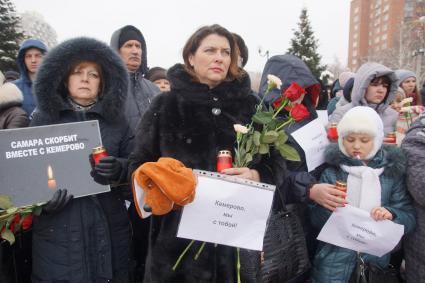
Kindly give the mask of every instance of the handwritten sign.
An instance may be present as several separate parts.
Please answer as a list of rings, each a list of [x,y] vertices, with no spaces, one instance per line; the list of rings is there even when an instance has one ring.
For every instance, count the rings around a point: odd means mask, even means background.
[[[366,253],[380,257],[394,249],[400,240],[404,232],[404,226],[400,225],[388,220],[378,221],[374,220],[367,211],[348,205],[344,207],[339,207],[330,217],[322,229],[317,239],[334,245],[360,252]]]
[[[14,205],[19,206],[28,205],[49,200],[57,189],[65,189],[76,197],[109,191],[109,186],[103,186],[96,183],[90,175],[91,169],[88,156],[93,148],[101,145],[98,121],[85,121],[87,122],[70,123],[36,127],[5,130],[0,131],[0,195],[10,196]]]
[[[326,148],[329,143],[326,132],[325,128],[321,120],[317,118],[301,128],[297,130],[291,134],[304,151],[306,158],[306,162],[309,172],[313,170],[317,167],[321,165],[325,161],[324,152]]]
[[[240,183],[236,178],[219,174],[207,172],[209,174],[222,177],[213,177],[203,174],[198,174],[198,182],[195,200],[190,204],[184,207],[177,236],[179,237],[243,248],[254,250],[262,250],[266,224],[271,207],[275,186],[252,182],[249,184],[240,179]]]

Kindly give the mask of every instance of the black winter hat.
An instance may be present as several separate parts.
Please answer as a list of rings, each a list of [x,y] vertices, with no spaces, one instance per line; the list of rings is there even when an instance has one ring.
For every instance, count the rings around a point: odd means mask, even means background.
[[[123,28],[120,34],[118,45],[118,49],[120,49],[127,41],[132,40],[136,40],[140,42],[142,45],[143,41],[143,38],[139,31],[135,28],[132,26],[127,26]]]

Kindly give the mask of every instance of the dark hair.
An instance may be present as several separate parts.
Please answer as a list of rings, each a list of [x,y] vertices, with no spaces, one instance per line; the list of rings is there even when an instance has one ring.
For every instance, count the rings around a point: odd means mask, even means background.
[[[383,75],[385,76],[376,77],[372,79],[370,83],[379,83],[388,85],[387,89],[389,90],[389,89],[391,85],[391,79],[387,76]]]
[[[200,28],[194,33],[191,36],[187,41],[183,49],[182,55],[184,60],[185,67],[187,71],[193,78],[197,78],[196,74],[193,69],[189,62],[190,55],[194,55],[199,47],[203,39],[209,35],[214,34],[225,37],[228,41],[231,49],[231,61],[228,72],[226,78],[227,81],[231,81],[235,79],[241,79],[246,73],[238,67],[238,56],[234,39],[231,33],[226,29],[219,25],[215,24],[210,26],[204,26]]]
[[[248,58],[249,52],[248,54],[248,49],[242,37],[239,35],[235,33],[232,33],[233,36],[236,42],[236,45],[238,49],[240,57],[242,58],[242,67],[243,67],[247,64]]]
[[[100,81],[99,84],[99,89],[100,91],[98,96],[101,97],[103,93],[105,84],[104,82],[104,78],[102,69],[101,65],[93,61],[85,60],[81,61],[76,61],[69,65],[69,66],[66,73],[62,80],[62,82],[59,86],[59,90],[58,90],[63,96],[67,96],[69,92],[68,91],[68,81],[70,76],[74,70],[77,66],[83,63],[91,63],[96,65],[96,68],[99,74]]]

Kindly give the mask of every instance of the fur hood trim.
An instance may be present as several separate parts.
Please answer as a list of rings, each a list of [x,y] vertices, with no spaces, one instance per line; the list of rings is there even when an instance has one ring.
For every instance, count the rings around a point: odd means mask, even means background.
[[[120,57],[109,47],[105,44],[95,39],[82,37],[63,42],[50,51],[45,57],[38,71],[34,85],[34,90],[38,103],[38,107],[40,111],[45,113],[53,119],[57,119],[61,110],[70,108],[66,98],[68,95],[64,85],[64,81],[70,67],[77,62],[86,61],[90,61],[99,64],[102,70],[103,82],[103,91],[97,102],[100,116],[108,120],[116,119],[122,111],[127,94],[128,82],[128,73]]]
[[[406,172],[407,160],[402,150],[396,146],[390,145],[384,145],[369,162],[368,166],[375,168],[385,167],[383,174],[387,176],[391,176],[399,178]],[[327,148],[325,152],[325,162],[333,166],[338,167],[342,164],[352,166],[361,166],[362,164],[360,161],[346,156],[339,150],[338,144],[330,144]]]
[[[14,106],[21,106],[23,101],[23,96],[21,92],[17,86],[15,84],[11,83],[7,83],[1,86],[0,87],[0,109],[5,109]]]

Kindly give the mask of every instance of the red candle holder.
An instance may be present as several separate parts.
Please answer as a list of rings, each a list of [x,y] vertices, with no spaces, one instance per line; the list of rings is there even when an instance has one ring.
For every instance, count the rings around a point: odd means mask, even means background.
[[[104,157],[108,156],[108,154],[106,150],[103,146],[99,146],[92,149],[92,155],[95,165],[97,165],[102,157]]]
[[[330,127],[328,129],[327,135],[328,139],[332,142],[336,142],[338,139],[337,124],[335,123],[331,123]]]
[[[230,151],[226,150],[220,150],[217,156],[217,172],[220,172],[225,169],[234,167],[233,166],[232,163],[232,156]]]

